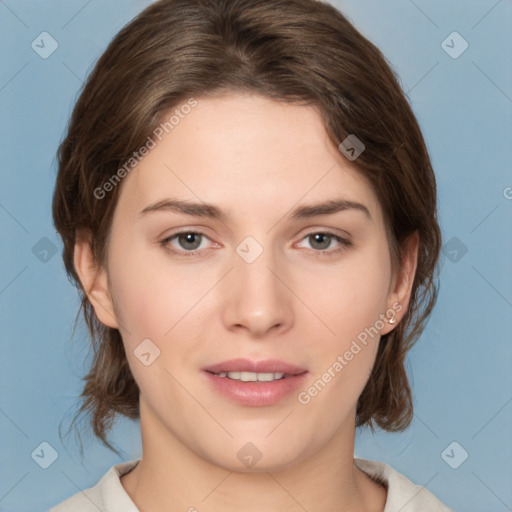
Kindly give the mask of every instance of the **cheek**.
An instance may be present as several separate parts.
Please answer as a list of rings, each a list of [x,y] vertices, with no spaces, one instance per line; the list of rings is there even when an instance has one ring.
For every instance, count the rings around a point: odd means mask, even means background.
[[[110,260],[110,281],[111,291],[114,298],[116,315],[121,324],[127,339],[133,344],[140,338],[153,338],[164,341],[187,315],[198,301],[211,286],[208,276],[200,280],[192,271],[192,267],[175,265],[166,259],[164,249],[150,250],[142,245],[140,247],[132,246],[129,253],[122,250],[122,240],[117,245],[113,244]]]
[[[380,340],[380,331],[385,325],[382,315],[386,310],[386,306],[390,275],[390,260],[378,255],[385,253],[375,246],[367,251],[359,253],[326,280],[321,292],[311,297],[315,302],[312,306],[321,318],[324,332],[321,343],[313,341],[315,353],[313,377],[312,382],[315,388],[312,392],[322,396],[317,403],[324,402],[326,407],[334,400],[346,400],[348,404],[355,404],[367,381],[374,363]],[[339,414],[344,414],[342,407]]]
[[[208,331],[208,326],[204,325],[205,308],[211,307],[207,294],[218,280],[217,276],[208,273],[200,280],[197,276],[197,270],[193,271],[193,265],[173,265],[160,255],[145,254],[133,248],[124,258],[119,257],[122,252],[113,250],[111,254],[111,289],[116,305],[115,309],[128,361],[134,377],[143,393],[147,396],[157,397],[164,389],[171,394],[172,380],[166,370],[181,381],[185,378],[184,374],[185,370],[197,364],[201,348],[201,335]],[[146,367],[138,356],[149,351],[140,347],[149,347],[151,361],[154,353],[159,355]]]
[[[334,344],[342,344],[338,347],[343,349],[343,344],[353,339],[367,328],[373,327],[379,319],[379,315],[386,310],[391,272],[390,263],[388,255],[386,245],[382,243],[375,243],[370,245],[365,249],[353,254],[341,263],[337,269],[329,271],[321,281],[321,286],[314,287],[314,293],[309,292],[309,296],[312,303],[311,309],[315,311],[329,329],[328,333]]]

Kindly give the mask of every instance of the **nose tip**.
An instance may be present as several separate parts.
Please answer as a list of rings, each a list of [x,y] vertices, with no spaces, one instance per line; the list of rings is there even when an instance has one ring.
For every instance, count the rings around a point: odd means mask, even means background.
[[[246,316],[239,323],[232,325],[236,329],[244,329],[250,332],[252,336],[260,338],[272,331],[278,330],[282,324],[279,322],[273,323],[273,321],[269,319],[269,315],[261,311],[260,312]]]

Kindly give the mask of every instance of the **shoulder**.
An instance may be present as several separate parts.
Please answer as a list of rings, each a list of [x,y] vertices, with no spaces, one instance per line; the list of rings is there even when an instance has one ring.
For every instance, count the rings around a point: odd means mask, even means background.
[[[383,512],[394,512],[398,510],[402,512],[422,512],[426,510],[430,512],[454,512],[445,505],[433,494],[423,486],[417,485],[386,463],[356,458],[355,457],[354,462],[359,469],[375,480],[384,484],[387,488],[387,496],[385,508]]]
[[[98,512],[98,510],[105,512],[139,512],[135,505],[131,500],[121,484],[120,477],[135,467],[141,459],[135,459],[130,461],[112,466],[96,485],[87,489],[82,490],[49,510],[49,512]]]

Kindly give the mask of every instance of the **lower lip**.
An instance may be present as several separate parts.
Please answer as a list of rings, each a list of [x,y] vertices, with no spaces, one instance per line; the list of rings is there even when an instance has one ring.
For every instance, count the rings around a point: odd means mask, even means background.
[[[297,390],[303,383],[308,372],[268,382],[261,382],[257,381],[245,382],[225,377],[220,377],[210,372],[204,371],[208,378],[214,389],[221,394],[237,404],[251,406],[266,406],[275,404]]]

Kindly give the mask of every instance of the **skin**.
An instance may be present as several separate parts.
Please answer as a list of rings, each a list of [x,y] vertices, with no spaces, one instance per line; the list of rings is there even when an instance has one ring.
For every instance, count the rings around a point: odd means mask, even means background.
[[[95,265],[86,233],[80,233],[75,249],[75,266],[101,323],[120,330],[131,370],[139,387],[143,457],[137,468],[120,479],[124,489],[141,511],[252,511],[383,511],[387,490],[353,465],[356,405],[374,364],[379,339],[377,335],[306,405],[299,403],[296,392],[272,406],[254,407],[237,405],[214,391],[200,369],[237,356],[257,360],[276,358],[308,369],[307,388],[325,373],[364,328],[372,326],[395,303],[402,305],[394,325],[385,322],[379,333],[385,334],[395,327],[406,312],[416,267],[418,240],[414,235],[403,247],[403,266],[393,273],[380,204],[368,182],[329,140],[319,115],[313,108],[282,103],[257,95],[231,93],[216,97],[198,98],[199,104],[125,177],[114,215],[106,266]],[[228,215],[224,221],[167,211],[139,214],[146,206],[167,198],[214,203]],[[372,219],[355,209],[298,220],[289,219],[289,211],[295,207],[341,197],[366,205]],[[196,255],[185,256],[170,252],[159,243],[183,228],[206,234],[195,238]],[[264,250],[250,265],[236,253],[236,247],[248,236],[252,236]],[[146,367],[133,353],[143,339],[150,339],[160,350],[160,356]],[[263,455],[256,465],[248,469],[236,455],[247,442],[253,443]],[[349,240],[351,245],[344,246],[334,238],[323,241],[307,235],[328,231]],[[175,237],[166,245],[183,254],[194,244]]]

